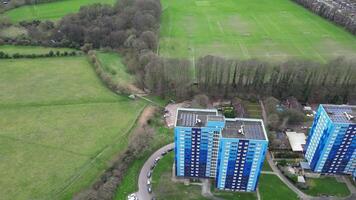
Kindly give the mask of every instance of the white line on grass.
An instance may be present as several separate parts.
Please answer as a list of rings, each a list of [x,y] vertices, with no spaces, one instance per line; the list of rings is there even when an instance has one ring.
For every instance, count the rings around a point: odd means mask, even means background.
[[[218,26],[222,34],[223,32],[224,36],[225,34],[223,27],[221,25],[220,21],[217,21]]]

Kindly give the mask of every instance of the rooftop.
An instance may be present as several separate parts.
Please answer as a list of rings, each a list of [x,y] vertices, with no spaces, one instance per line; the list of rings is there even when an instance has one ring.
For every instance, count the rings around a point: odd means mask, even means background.
[[[249,139],[264,140],[268,140],[264,126],[262,120],[258,119],[237,118],[231,119],[227,119],[223,116],[218,114],[218,110],[183,108],[178,108],[176,122],[176,126],[191,127],[203,127],[207,126],[207,121],[212,121],[225,122],[225,126],[222,130],[222,137],[229,138],[238,138]]]
[[[190,109],[186,108],[182,109],[183,108],[179,109],[178,110],[176,122],[176,126],[195,127],[202,127],[206,125],[207,120],[207,116],[211,117],[212,116],[217,116],[217,110],[199,109]]]
[[[226,120],[224,129],[222,131],[222,136],[226,138],[237,138],[250,139],[263,140],[267,140],[264,127],[262,120],[254,119],[235,118],[237,119],[228,119]]]
[[[356,106],[352,105],[338,105],[322,104],[323,107],[332,121],[336,123],[347,123],[356,124]]]
[[[293,151],[297,152],[301,152],[303,151],[303,147],[306,143],[306,137],[304,133],[288,132],[286,132],[286,134],[290,143],[292,150]]]

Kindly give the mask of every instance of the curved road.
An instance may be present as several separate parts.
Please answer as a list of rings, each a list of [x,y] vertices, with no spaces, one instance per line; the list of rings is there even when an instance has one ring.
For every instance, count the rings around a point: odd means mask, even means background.
[[[151,200],[153,196],[151,195],[153,194],[148,193],[147,186],[147,179],[148,181],[147,175],[149,171],[151,171],[150,167],[154,164],[154,160],[158,157],[162,157],[161,154],[166,151],[170,149],[174,148],[174,142],[163,147],[158,150],[153,154],[150,157],[145,163],[141,170],[139,177],[138,182],[139,191],[136,193],[139,199],[140,200]]]

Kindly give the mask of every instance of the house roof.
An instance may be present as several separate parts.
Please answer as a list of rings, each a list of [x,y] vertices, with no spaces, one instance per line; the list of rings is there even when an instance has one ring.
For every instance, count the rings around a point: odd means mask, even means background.
[[[292,151],[300,152],[303,151],[303,147],[306,143],[306,137],[304,133],[288,132],[286,132],[286,134],[288,138],[290,145],[292,149]]]

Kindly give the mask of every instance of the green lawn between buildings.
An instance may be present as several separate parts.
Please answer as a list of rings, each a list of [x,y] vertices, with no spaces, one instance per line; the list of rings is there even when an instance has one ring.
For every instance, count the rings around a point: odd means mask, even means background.
[[[141,101],[132,101],[125,97],[116,95],[104,87],[96,75],[92,67],[84,56],[34,59],[0,60],[0,178],[0,199],[14,199],[18,200],[37,199],[72,199],[73,194],[90,185],[108,165],[108,161],[117,153],[123,150],[127,145],[128,134],[146,103]]]
[[[260,177],[258,185],[259,190],[261,197],[262,200],[287,200],[285,199],[292,200],[298,200],[298,199],[297,195],[284,184],[276,175],[266,174],[261,174]]]
[[[262,171],[272,171],[272,169],[269,164],[267,160],[268,159],[265,159],[263,165]]]
[[[113,4],[117,2],[117,0],[59,0],[55,2],[43,3],[35,5],[22,6],[11,10],[4,13],[4,15],[8,17],[12,22],[28,21],[35,20],[57,20],[68,14],[78,12],[81,6],[97,3],[108,4]]]
[[[152,189],[158,200],[167,200],[165,199],[174,200],[207,200],[207,198],[201,196],[201,186],[192,185],[186,186],[180,183],[174,183],[171,181],[172,169],[172,165],[174,161],[174,152],[169,153],[160,160],[156,168],[154,169],[152,177],[152,185],[153,183]]]
[[[215,55],[245,59],[252,58],[259,58],[270,61],[282,61],[292,58],[304,58],[316,60],[323,62],[337,56],[356,57],[356,37],[339,27],[289,0],[217,0],[162,0],[163,9],[160,39],[160,54],[167,57],[182,57],[194,60],[201,56],[209,55]]]
[[[179,200],[183,199],[192,200],[205,200],[207,199],[201,196],[201,187],[192,185],[186,186],[180,183],[174,183],[171,181],[172,165],[174,161],[174,152],[168,154],[159,161],[159,163],[153,172],[152,182],[153,186],[152,189],[158,200],[163,200],[167,199],[174,200]],[[277,176],[273,175],[265,174],[261,174],[258,187],[261,195],[262,200],[284,200],[286,199],[291,200],[298,199],[296,194],[285,185],[283,183]],[[213,190],[212,193],[217,197],[227,200],[252,200],[257,198],[255,193],[238,193]]]
[[[307,181],[309,188],[308,190],[303,190],[305,193],[314,196],[326,195],[330,195],[340,197],[344,197],[349,195],[350,193],[345,183],[341,182],[337,182],[335,178],[333,177],[322,177],[320,178],[308,178]]]

